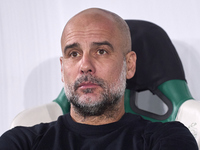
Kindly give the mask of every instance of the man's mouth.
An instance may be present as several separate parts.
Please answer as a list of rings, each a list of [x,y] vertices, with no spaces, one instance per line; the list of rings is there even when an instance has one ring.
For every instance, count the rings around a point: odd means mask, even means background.
[[[88,89],[93,89],[99,87],[99,85],[94,83],[88,82],[84,82],[80,84],[77,89],[83,89],[81,90]]]
[[[84,89],[82,90],[89,89],[94,89],[100,87],[104,88],[105,84],[103,80],[99,78],[96,78],[91,75],[87,75],[80,77],[76,82],[75,80],[74,88],[75,92],[77,89]]]

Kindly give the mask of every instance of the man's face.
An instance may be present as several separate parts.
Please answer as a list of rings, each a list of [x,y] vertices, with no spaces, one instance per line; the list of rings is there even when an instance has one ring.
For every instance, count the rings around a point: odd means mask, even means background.
[[[120,38],[117,38],[120,36],[119,32],[115,26],[113,26],[112,22],[102,23],[99,21],[90,23],[91,19],[84,19],[85,22],[77,21],[68,25],[63,33],[62,41],[62,45],[63,57],[61,58],[62,72],[62,81],[64,82],[65,92],[68,99],[78,111],[80,113],[83,115],[101,115],[105,110],[110,109],[121,100],[124,93],[126,82],[126,62]]]

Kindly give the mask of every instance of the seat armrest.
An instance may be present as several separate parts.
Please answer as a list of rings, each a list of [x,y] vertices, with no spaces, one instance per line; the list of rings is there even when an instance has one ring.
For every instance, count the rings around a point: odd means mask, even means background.
[[[176,121],[179,121],[183,123],[191,132],[195,138],[197,142],[199,147],[200,147],[200,101],[192,100],[188,100],[186,101],[180,106],[176,119]]]
[[[16,116],[12,122],[11,127],[12,128],[18,126],[32,126],[40,123],[44,123],[51,122],[57,120],[58,117],[63,114],[61,107],[55,102],[50,102],[50,103],[37,107],[36,107],[29,109],[23,111]]]

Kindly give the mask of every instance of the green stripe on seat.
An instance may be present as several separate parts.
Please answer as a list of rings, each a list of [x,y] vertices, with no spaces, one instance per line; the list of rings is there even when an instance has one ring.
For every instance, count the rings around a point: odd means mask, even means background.
[[[64,91],[64,89],[63,87],[60,93],[56,99],[53,101],[55,102],[60,106],[63,112],[63,114],[69,113],[70,111],[70,103],[69,103]]]

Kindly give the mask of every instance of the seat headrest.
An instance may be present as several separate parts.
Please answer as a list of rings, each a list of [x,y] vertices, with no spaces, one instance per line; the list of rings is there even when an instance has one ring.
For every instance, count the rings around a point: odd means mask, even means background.
[[[137,58],[136,68],[136,72],[135,76],[127,81],[127,88],[129,89],[138,91],[149,90],[154,93],[154,92],[159,85],[169,80],[175,79],[186,80],[182,64],[180,59],[174,46],[165,31],[159,26],[152,23],[146,21],[134,20],[126,20],[127,23],[130,29],[132,41],[132,50],[136,52]]]

